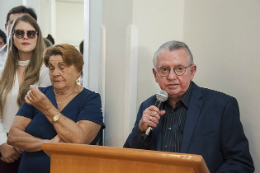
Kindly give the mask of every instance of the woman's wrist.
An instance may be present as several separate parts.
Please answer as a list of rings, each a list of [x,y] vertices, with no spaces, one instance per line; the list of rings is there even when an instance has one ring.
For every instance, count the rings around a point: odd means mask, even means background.
[[[51,123],[53,121],[53,117],[58,114],[60,113],[58,109],[53,106],[49,109],[47,110],[46,110],[45,114],[43,111],[43,113],[49,120]]]
[[[56,109],[57,110],[54,106],[53,104],[48,104],[50,105],[45,106],[43,111],[41,112],[44,114],[48,114],[52,112]]]

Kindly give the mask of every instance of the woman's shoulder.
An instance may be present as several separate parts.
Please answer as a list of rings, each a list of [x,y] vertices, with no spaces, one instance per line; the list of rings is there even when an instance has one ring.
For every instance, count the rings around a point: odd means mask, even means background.
[[[83,88],[83,89],[81,93],[84,94],[86,94],[96,96],[100,96],[100,94],[90,90],[84,87]]]
[[[80,94],[82,99],[82,97],[86,98],[83,100],[87,101],[95,99],[99,99],[100,98],[100,94],[85,88],[84,86],[83,89]]]

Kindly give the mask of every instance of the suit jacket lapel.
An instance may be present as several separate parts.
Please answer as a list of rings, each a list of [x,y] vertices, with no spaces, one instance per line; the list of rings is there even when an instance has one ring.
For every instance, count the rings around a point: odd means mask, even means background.
[[[191,95],[186,118],[183,132],[183,136],[181,149],[181,153],[187,153],[190,145],[194,130],[196,126],[198,117],[199,117],[201,108],[203,103],[200,99],[202,96],[202,94],[200,88],[195,84],[194,84],[192,93]]]

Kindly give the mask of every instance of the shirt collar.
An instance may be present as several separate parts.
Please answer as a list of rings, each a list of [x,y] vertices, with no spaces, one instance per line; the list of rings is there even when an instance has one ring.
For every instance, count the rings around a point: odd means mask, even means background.
[[[183,95],[181,98],[181,102],[188,108],[189,102],[190,102],[190,98],[192,91],[192,90],[194,83],[191,81],[188,89]]]
[[[7,50],[7,44],[5,44],[0,50],[0,52],[6,52]]]

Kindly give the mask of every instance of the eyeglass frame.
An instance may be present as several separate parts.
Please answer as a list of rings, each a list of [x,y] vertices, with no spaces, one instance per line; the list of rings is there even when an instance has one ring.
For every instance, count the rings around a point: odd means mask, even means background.
[[[38,31],[36,30],[27,30],[27,32],[25,32],[25,30],[18,29],[13,31],[13,35],[15,35],[17,39],[20,39],[24,38],[25,34],[26,34],[28,39],[35,39],[35,35],[39,36],[38,35]],[[24,32],[23,36],[20,38],[18,38],[16,35],[16,31],[19,30],[20,30]],[[34,38],[29,38],[28,36],[28,32],[31,31],[35,31],[35,33]]]
[[[185,74],[187,68],[191,67],[191,66],[195,64],[190,64],[190,65],[186,67],[182,65],[179,65],[173,68],[168,67],[166,67],[170,69],[168,72],[169,73],[165,76],[161,74],[160,74],[159,70],[156,70],[156,71],[160,76],[164,77],[168,77],[170,73],[171,69],[174,69],[173,70],[173,71],[177,76],[181,76]],[[175,69],[179,66],[183,66],[185,70],[184,71],[181,75],[178,75],[175,71]],[[161,68],[160,66],[159,69]]]

